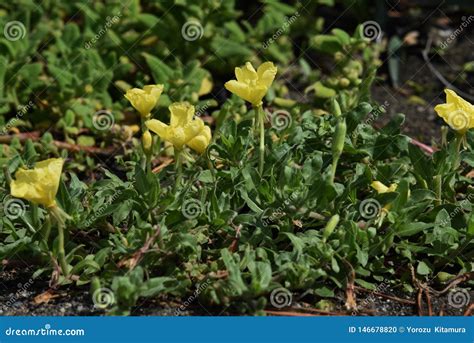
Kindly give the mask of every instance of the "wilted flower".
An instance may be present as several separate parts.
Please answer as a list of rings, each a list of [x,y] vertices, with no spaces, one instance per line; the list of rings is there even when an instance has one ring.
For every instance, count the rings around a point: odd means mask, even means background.
[[[36,163],[36,166],[32,169],[20,169],[16,172],[15,177],[17,179],[11,181],[11,193],[14,197],[21,198],[46,207],[52,207],[56,205],[55,199],[59,186],[64,160],[60,158],[54,158]]]
[[[453,129],[463,134],[469,129],[474,127],[474,105],[473,105],[459,96],[452,90],[448,89],[445,90],[446,96],[446,103],[438,105],[434,108],[438,115],[443,118],[446,123]]]
[[[380,194],[386,193],[393,192],[397,189],[397,184],[392,184],[388,187],[381,182],[379,181],[373,181],[371,185],[372,187],[373,188]]]
[[[272,62],[266,62],[260,65],[256,71],[250,62],[247,62],[242,68],[236,67],[235,69],[235,73],[237,80],[232,80],[225,83],[225,88],[243,99],[249,102],[254,106],[260,106],[264,97],[272,83],[277,73],[277,69]]]
[[[174,103],[168,107],[171,113],[170,126],[158,120],[154,119],[148,120],[145,124],[149,129],[159,135],[162,139],[172,143],[175,148],[182,149],[185,144],[199,153],[203,153],[211,141],[211,132],[209,127],[204,125],[203,119],[198,118],[194,118],[195,107],[187,103],[183,102],[181,103]]]
[[[398,185],[394,183],[392,184],[388,187],[381,182],[377,181],[373,181],[371,185],[377,192],[379,194],[394,192],[396,191]],[[382,213],[388,213],[391,207],[391,203],[385,205],[382,209]]]
[[[163,85],[148,85],[143,87],[143,89],[135,88],[130,89],[126,92],[125,97],[140,114],[144,118],[148,117],[153,109],[156,105],[162,93],[163,89]]]

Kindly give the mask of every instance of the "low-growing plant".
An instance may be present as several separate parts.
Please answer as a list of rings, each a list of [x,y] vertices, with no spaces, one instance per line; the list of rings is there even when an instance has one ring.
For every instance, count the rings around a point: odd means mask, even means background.
[[[35,103],[35,113],[57,115],[54,134],[64,136],[60,143],[51,133],[42,131],[37,137],[11,134],[0,153],[3,172],[0,176],[1,215],[0,220],[0,258],[28,260],[37,267],[33,277],[49,278],[51,289],[88,287],[95,306],[112,314],[128,314],[145,300],[162,299],[181,301],[180,311],[193,305],[194,299],[219,312],[262,314],[268,306],[279,307],[272,294],[284,290],[286,306],[301,299],[314,305],[338,305],[344,291],[345,308],[357,312],[357,303],[351,291],[356,285],[374,290],[381,284],[410,293],[417,279],[427,283],[445,282],[461,274],[473,271],[474,217],[472,210],[473,186],[469,171],[474,165],[473,140],[474,106],[448,89],[446,103],[434,108],[449,126],[433,154],[427,153],[401,132],[405,115],[397,114],[384,127],[374,127],[373,114],[383,115],[369,96],[380,52],[358,26],[353,36],[337,28],[323,35],[320,27],[300,28],[310,20],[305,15],[289,21],[288,16],[304,6],[332,5],[332,1],[288,4],[265,0],[264,13],[256,24],[232,21],[238,16],[233,1],[203,1],[153,2],[141,6],[135,1],[124,7],[101,2],[61,4],[61,10],[79,9],[85,24],[69,22],[54,44],[44,46],[47,63],[25,61],[50,32],[37,8],[24,7],[30,18],[28,33],[34,36],[23,47],[2,41],[8,73],[18,72],[32,78],[29,87],[39,87],[54,77],[52,88]],[[292,66],[293,53],[282,48],[290,37],[304,37],[315,50],[329,55],[336,68],[326,73],[313,69],[304,57],[298,59],[298,72]],[[172,41],[186,23],[200,23],[209,39],[191,47],[194,35],[184,43]],[[16,94],[16,85],[1,89],[3,115],[8,113],[12,104],[26,103],[30,93]],[[217,76],[229,75],[229,64],[235,67],[235,80],[227,81],[223,87],[236,96],[211,96]],[[288,24],[258,56],[255,45],[274,30],[286,15]],[[98,13],[116,14],[121,25],[111,22],[105,33],[96,36]],[[77,73],[63,69],[84,42],[87,46],[76,61]],[[173,13],[163,21],[141,10],[149,7],[160,13],[168,9]],[[292,98],[286,76],[307,92]],[[37,129],[42,118],[18,121],[9,131],[34,124]],[[60,10],[48,25],[62,25]],[[144,28],[144,38],[136,48],[133,43]],[[200,62],[212,50],[210,61]],[[135,68],[143,62],[148,68]],[[131,138],[140,131],[140,139]]]

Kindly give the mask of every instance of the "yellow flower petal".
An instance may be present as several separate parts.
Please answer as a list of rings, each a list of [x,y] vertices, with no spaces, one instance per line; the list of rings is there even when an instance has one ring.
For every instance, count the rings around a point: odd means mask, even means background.
[[[15,180],[12,180],[10,187],[11,187],[11,194],[15,197],[25,199],[34,203],[48,207],[55,206],[55,199],[59,186],[64,160],[60,158],[54,158],[39,162],[38,162],[34,168],[29,170],[25,169],[18,170],[15,175]]]
[[[182,149],[184,145],[186,142],[186,134],[184,128],[180,127],[171,127],[170,132],[168,139],[176,148],[181,149]]]
[[[156,105],[160,97],[163,90],[163,85],[148,85],[143,87],[143,89],[135,88],[130,89],[126,92],[125,97],[132,105],[141,115],[143,117],[147,117]]]
[[[434,108],[438,115],[443,118],[446,123],[453,129],[461,133],[465,133],[469,129],[474,127],[474,106],[470,103],[459,96],[452,90],[447,89],[445,90],[446,96],[446,103],[438,105]]]
[[[272,62],[266,62],[264,63],[258,67],[257,74],[258,74],[259,84],[264,86],[268,88],[270,87],[277,73],[277,69]]]
[[[225,88],[234,94],[247,101],[251,102],[250,91],[250,90],[249,86],[245,83],[234,80],[232,80],[225,83]]]
[[[146,121],[146,126],[151,130],[159,135],[163,139],[171,143],[176,149],[182,149],[184,145],[187,145],[198,152],[202,152],[209,143],[211,138],[211,133],[210,128],[206,126],[201,118],[193,118],[195,111],[195,107],[187,103],[174,103],[169,107],[171,114],[171,125],[167,125],[158,120],[154,119]]]
[[[149,95],[153,97],[158,101],[163,91],[164,86],[160,84],[161,85],[147,85],[143,87],[143,90]]]
[[[209,144],[212,138],[211,130],[210,127],[206,126],[205,125],[201,133],[201,135],[202,135],[207,139],[208,143]]]
[[[257,87],[256,85],[250,93],[250,98],[249,102],[252,103],[253,106],[259,106],[262,104],[262,100],[267,92],[268,90],[267,86],[259,85]]]
[[[213,87],[213,83],[211,79],[207,77],[205,77],[201,82],[200,88],[198,92],[198,95],[201,96],[208,94],[211,92]]]
[[[155,133],[161,138],[165,140],[167,140],[169,136],[169,131],[170,127],[162,122],[156,119],[153,119],[146,121],[145,124],[149,130],[153,131]]]
[[[232,80],[225,83],[225,88],[246,101],[250,102],[254,106],[260,106],[263,98],[271,85],[277,73],[277,69],[272,62],[266,62],[259,66],[257,72],[249,61],[241,68],[237,67],[235,70],[236,80]]]
[[[170,125],[173,127],[185,126],[188,122],[192,120],[195,112],[195,108],[191,104],[184,102],[180,102],[178,103],[174,103],[169,106],[169,109],[171,113]]]
[[[241,68],[235,68],[235,73],[237,80],[237,81],[241,82],[248,83],[252,81],[257,81],[258,77],[257,73],[254,68],[250,62],[246,62],[245,66]]]
[[[202,130],[204,126],[204,123],[202,119],[198,118],[195,118],[197,119],[191,121],[183,127],[186,139],[187,142],[199,134]]]
[[[398,185],[394,183],[395,184],[391,184],[387,191],[388,192],[395,192],[398,186]]]
[[[188,146],[192,149],[201,154],[205,151],[209,143],[205,136],[200,135],[198,136],[197,136],[187,143]]]
[[[394,192],[397,188],[397,184],[391,184],[390,187],[388,187],[382,183],[378,181],[373,181],[371,185],[379,194],[381,194],[389,192]]]
[[[209,127],[205,126],[199,135],[194,138],[187,143],[188,146],[197,152],[201,154],[205,151],[211,140],[211,131]]]

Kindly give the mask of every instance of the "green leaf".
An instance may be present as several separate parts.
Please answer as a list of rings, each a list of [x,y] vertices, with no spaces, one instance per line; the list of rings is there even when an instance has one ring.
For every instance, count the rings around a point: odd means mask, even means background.
[[[414,235],[421,232],[433,227],[433,223],[415,222],[411,222],[413,223],[406,223],[402,224],[397,228],[396,233],[398,236],[403,237],[413,236]]]
[[[173,69],[157,57],[151,55],[147,53],[143,53],[145,59],[149,67],[155,83],[160,84],[167,84],[172,77],[174,73]]]
[[[316,294],[321,297],[334,297],[334,291],[324,286],[323,287],[315,288],[315,294]]]
[[[328,54],[334,54],[335,52],[342,51],[343,49],[343,45],[339,37],[331,35],[317,35],[315,36],[314,36],[311,42],[311,46],[318,50]]]
[[[417,273],[420,275],[429,275],[431,273],[431,269],[430,268],[425,262],[421,261],[418,264],[417,269]]]

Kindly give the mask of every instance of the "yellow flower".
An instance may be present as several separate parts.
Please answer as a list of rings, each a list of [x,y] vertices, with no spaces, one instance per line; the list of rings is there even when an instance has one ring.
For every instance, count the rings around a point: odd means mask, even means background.
[[[201,154],[205,151],[210,142],[212,137],[210,127],[206,126],[205,125],[202,131],[196,136],[192,139],[186,143],[186,145],[197,152]]]
[[[396,191],[398,185],[394,183],[395,184],[392,184],[388,187],[382,183],[378,181],[373,181],[371,185],[377,192],[379,194],[394,192]],[[387,204],[381,209],[382,213],[388,213],[391,207],[391,203]]]
[[[213,87],[213,83],[211,79],[207,77],[205,77],[202,81],[200,87],[199,92],[198,90],[198,95],[201,96],[209,94],[211,92]]]
[[[463,134],[469,129],[474,127],[474,105],[473,105],[459,96],[452,90],[448,89],[445,90],[446,96],[446,103],[438,105],[434,108],[438,115],[443,118],[446,123],[453,129]]]
[[[182,149],[185,144],[199,153],[204,152],[211,140],[211,132],[209,127],[205,126],[203,120],[199,118],[194,118],[195,107],[187,103],[184,102],[180,103],[174,103],[169,106],[171,114],[170,126],[158,120],[154,119],[146,121],[146,125],[149,129],[157,134],[164,140],[172,143],[175,148]]]
[[[56,205],[55,199],[58,189],[64,160],[60,158],[54,158],[38,162],[34,168],[29,170],[25,169],[19,169],[15,175],[16,180],[11,181],[11,193],[14,197],[26,199],[36,204],[43,205],[46,207],[52,207]]]
[[[391,184],[390,187],[388,187],[382,183],[378,181],[373,181],[371,185],[372,187],[373,188],[380,194],[391,192],[395,192],[395,191],[397,188],[397,184]]]
[[[143,117],[148,117],[153,109],[156,105],[162,93],[163,89],[163,85],[148,85],[143,87],[143,89],[135,88],[130,89],[126,92],[125,97],[132,105],[141,115]]]
[[[262,104],[262,100],[272,83],[277,73],[277,69],[272,62],[266,62],[260,65],[256,71],[250,62],[247,62],[246,65],[241,68],[235,68],[235,73],[237,80],[232,80],[225,83],[225,88],[243,99],[249,102],[254,106],[259,106]]]

